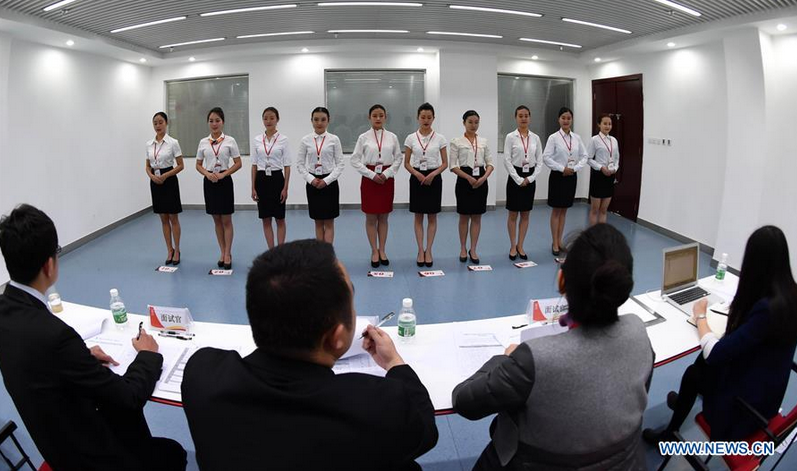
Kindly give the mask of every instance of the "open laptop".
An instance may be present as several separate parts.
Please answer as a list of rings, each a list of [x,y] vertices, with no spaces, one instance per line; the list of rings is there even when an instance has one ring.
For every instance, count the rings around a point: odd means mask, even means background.
[[[692,316],[693,305],[701,299],[708,298],[709,305],[722,301],[719,297],[698,286],[698,273],[699,247],[697,243],[692,243],[663,250],[663,273],[661,294],[663,299],[688,315]]]

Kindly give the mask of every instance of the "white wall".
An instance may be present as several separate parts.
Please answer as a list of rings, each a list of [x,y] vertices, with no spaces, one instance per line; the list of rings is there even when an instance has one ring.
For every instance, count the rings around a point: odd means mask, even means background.
[[[715,247],[724,183],[727,135],[726,77],[723,45],[719,41],[699,46],[635,56],[591,67],[591,77],[596,79],[642,73],[643,77],[644,111],[644,132],[643,161],[639,218],[653,223],[710,246]],[[647,143],[649,137],[667,138],[672,140],[671,148]]]
[[[150,69],[94,55],[20,41],[0,38],[0,106],[6,116],[0,115],[0,131],[5,137],[0,155],[0,167],[3,177],[0,186],[0,214],[7,214],[15,206],[23,202],[33,204],[47,213],[55,221],[61,245],[66,245],[150,205],[148,186],[129,176],[143,172],[143,136],[148,135],[149,121],[138,118],[149,111],[146,104],[150,83]],[[0,261],[0,283],[9,281],[4,262]]]

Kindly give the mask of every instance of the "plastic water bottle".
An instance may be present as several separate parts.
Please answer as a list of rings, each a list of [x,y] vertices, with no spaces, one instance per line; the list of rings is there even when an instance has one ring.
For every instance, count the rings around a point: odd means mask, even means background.
[[[717,281],[721,281],[725,279],[726,274],[727,270],[727,261],[728,255],[727,253],[723,253],[720,261],[717,266],[717,269],[715,277]]]
[[[119,330],[125,330],[128,321],[126,308],[116,288],[110,290],[110,307],[114,322]]]
[[[416,315],[413,306],[413,300],[410,298],[404,298],[402,302],[402,308],[400,311],[398,318],[398,336],[402,342],[407,342],[414,338],[416,327]]]

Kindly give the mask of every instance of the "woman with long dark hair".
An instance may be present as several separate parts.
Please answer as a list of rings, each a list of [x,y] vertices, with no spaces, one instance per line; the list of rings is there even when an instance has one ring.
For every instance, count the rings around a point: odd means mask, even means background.
[[[643,434],[644,439],[653,443],[672,438],[672,433],[679,429],[689,414],[698,395],[703,395],[703,414],[711,429],[711,439],[729,441],[742,439],[757,429],[756,423],[736,405],[737,397],[746,401],[767,419],[773,417],[778,411],[786,390],[797,343],[797,285],[792,275],[787,241],[782,231],[774,226],[764,226],[753,233],[747,241],[737,291],[730,308],[726,330],[720,340],[711,330],[706,319],[707,301],[694,305],[694,320],[697,326],[702,352],[693,364],[685,370],[678,393],[669,392],[666,403],[674,412],[667,427],[657,432],[647,428]]]

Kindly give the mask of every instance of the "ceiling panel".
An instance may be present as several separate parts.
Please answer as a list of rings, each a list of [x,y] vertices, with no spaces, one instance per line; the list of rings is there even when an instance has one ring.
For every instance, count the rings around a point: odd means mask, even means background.
[[[4,10],[71,27],[126,43],[131,46],[162,52],[162,45],[219,37],[228,38],[222,42],[179,47],[180,51],[240,43],[292,40],[298,36],[282,36],[253,39],[235,39],[240,35],[310,30],[317,34],[302,37],[334,41],[334,35],[325,32],[331,29],[408,29],[410,34],[340,34],[348,38],[399,37],[406,39],[428,40],[433,37],[449,40],[458,38],[426,35],[426,31],[447,31],[503,35],[502,39],[459,38],[463,40],[519,46],[525,44],[535,48],[559,48],[555,46],[519,42],[517,38],[526,37],[583,45],[582,49],[563,48],[569,51],[584,51],[635,38],[708,22],[797,6],[797,0],[686,0],[678,2],[702,13],[698,18],[676,11],[652,0],[580,0],[492,1],[479,0],[421,1],[422,7],[365,6],[349,7],[319,7],[316,2],[296,2],[297,8],[231,14],[200,18],[199,13],[223,10],[285,4],[290,1],[236,0],[166,0],[150,1],[128,0],[78,0],[58,10],[45,13],[42,9],[56,0],[0,0],[0,17]],[[449,9],[451,3],[469,6],[482,6],[543,14],[543,18]],[[177,16],[188,16],[186,20],[147,27],[115,34],[110,30]],[[626,34],[561,21],[562,17],[603,24],[632,31]]]

